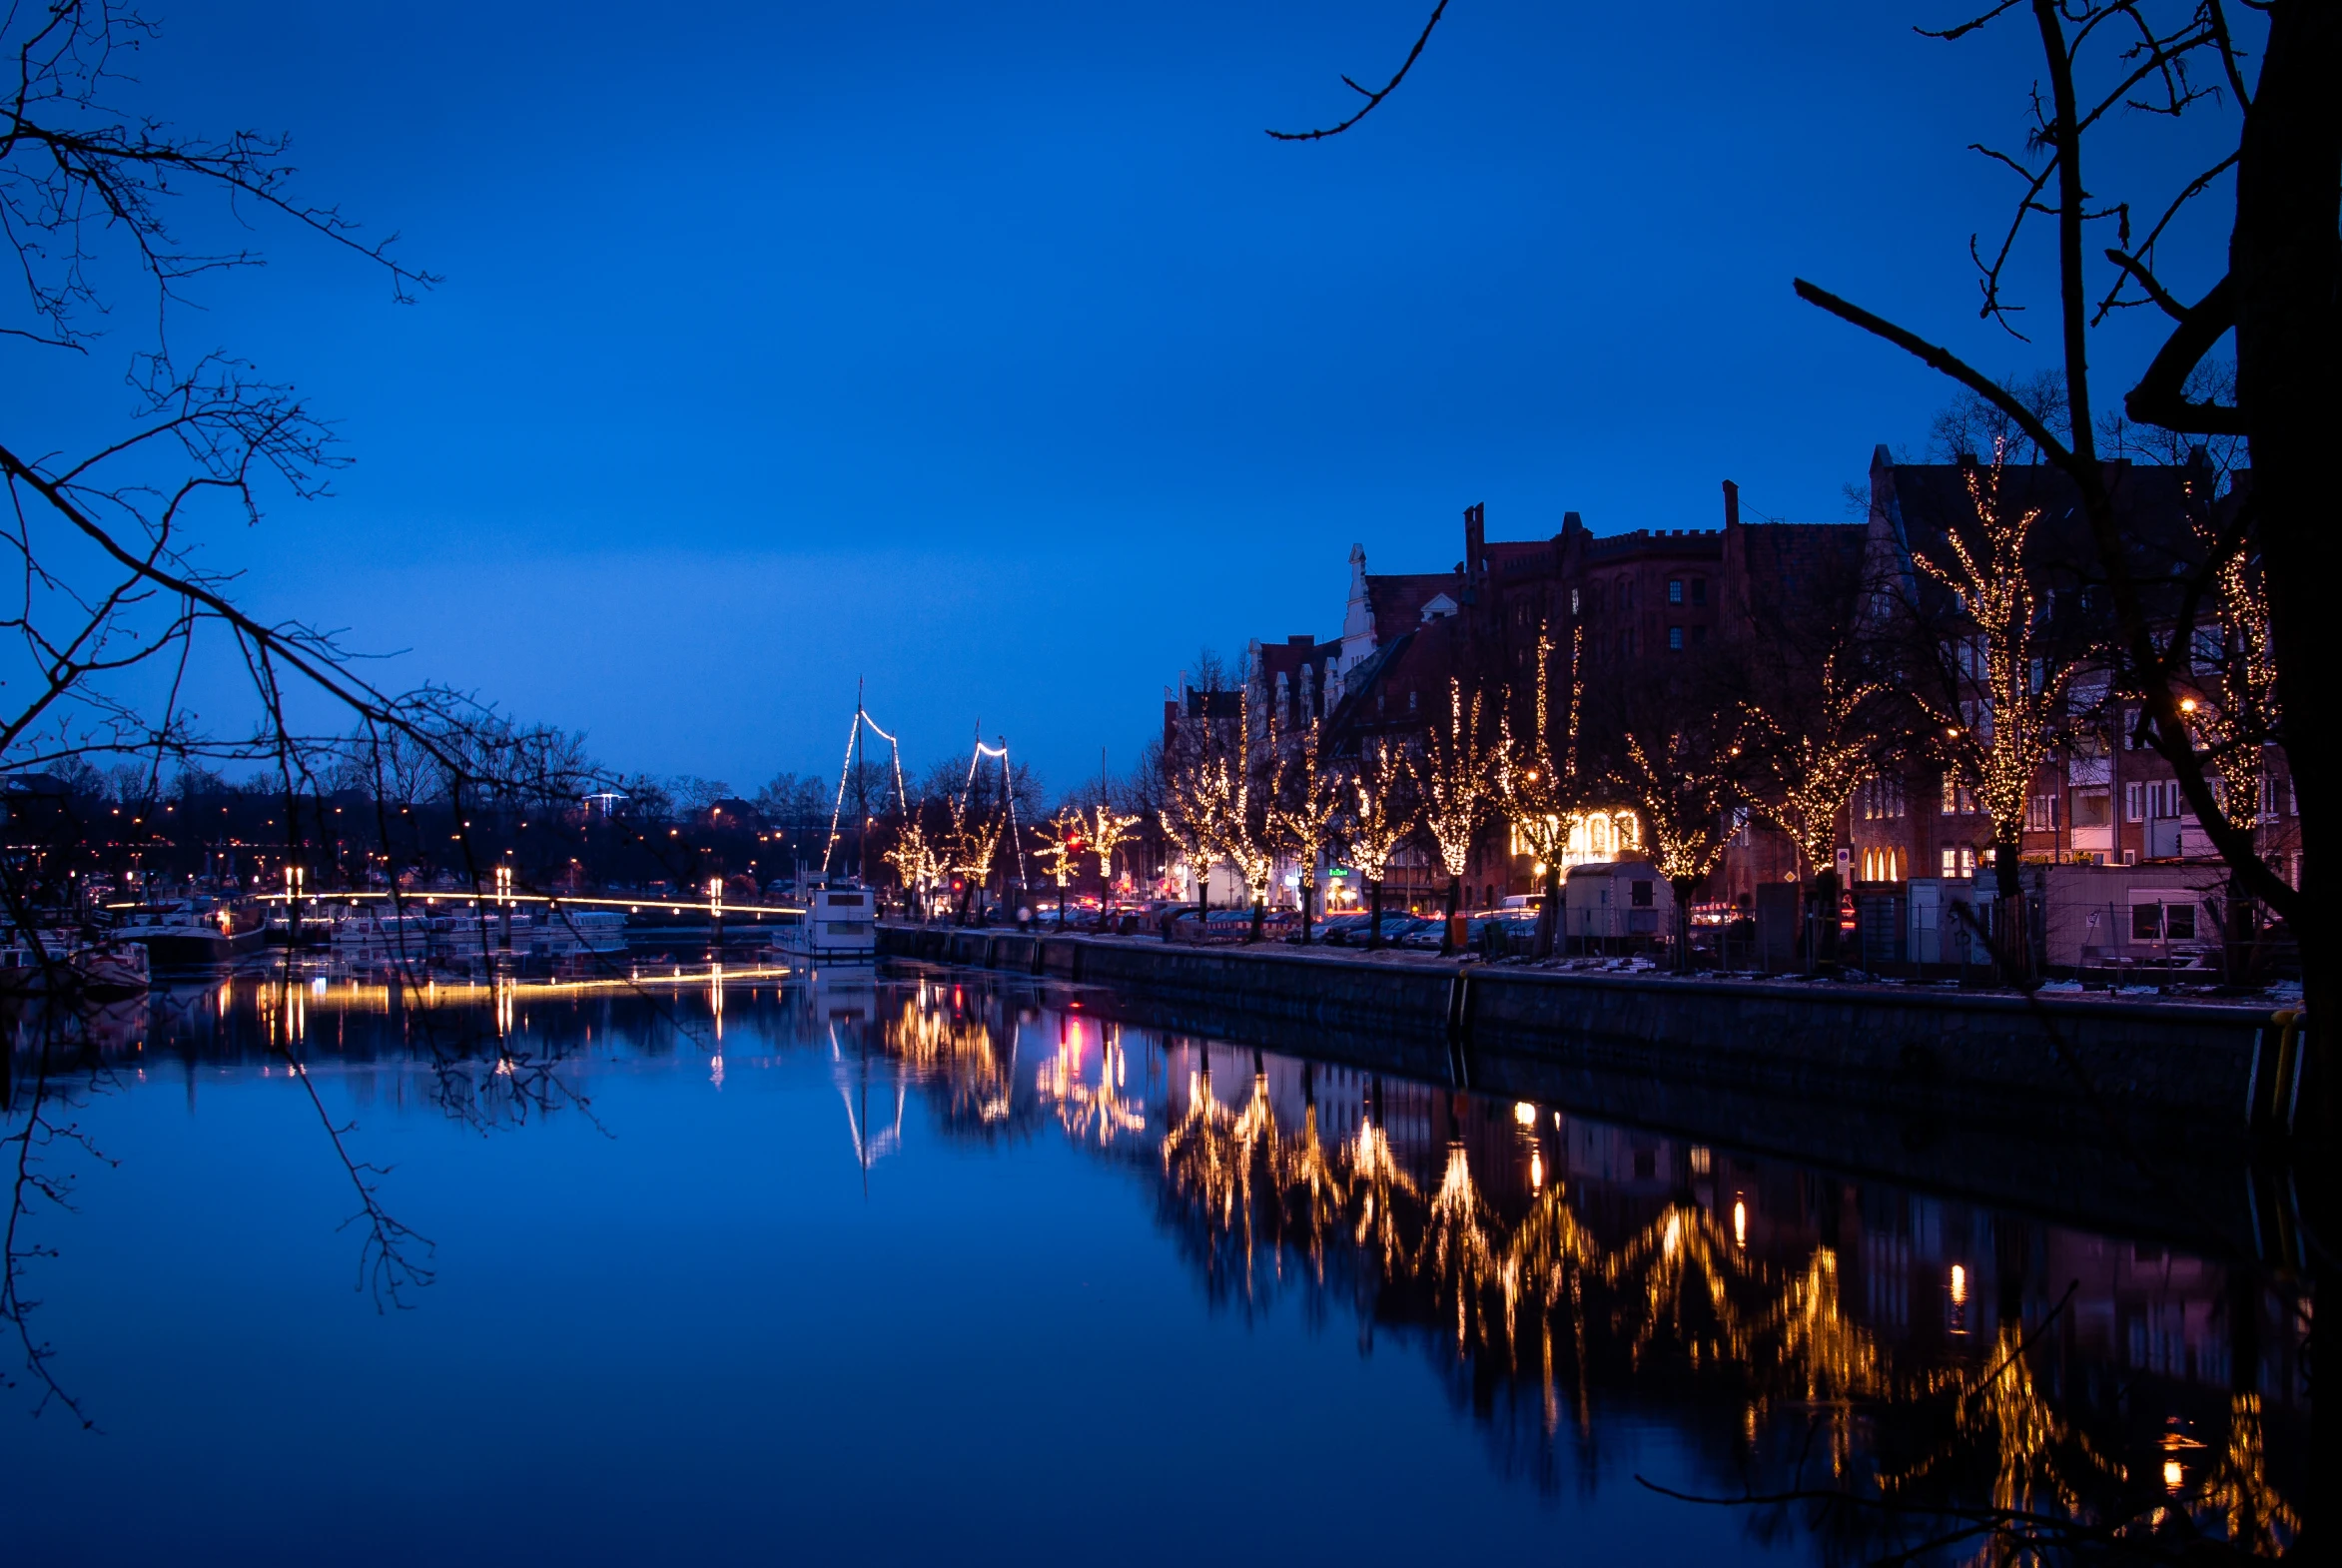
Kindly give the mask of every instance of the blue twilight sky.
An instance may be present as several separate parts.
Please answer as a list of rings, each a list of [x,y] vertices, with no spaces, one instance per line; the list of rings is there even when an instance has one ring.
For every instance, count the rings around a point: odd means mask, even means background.
[[[1869,4],[1576,6],[1457,0],[1405,87],[1354,133],[1324,145],[1276,145],[1260,133],[1346,113],[1338,72],[1386,77],[1421,23],[1421,0],[694,6],[158,2],[165,28],[124,99],[189,127],[289,130],[308,194],[336,202],[447,281],[407,309],[361,265],[263,223],[269,268],[202,287],[179,345],[225,344],[313,395],[357,459],[326,502],[284,505],[212,547],[261,608],[345,628],[354,646],[402,653],[377,674],[470,685],[524,717],[581,728],[609,765],[757,784],[781,768],[834,769],[858,677],[917,765],[962,748],[979,718],[1059,783],[1136,752],[1196,646],[1338,627],[1352,541],[1382,570],[1444,569],[1459,556],[1460,508],[1485,500],[1493,537],[1549,534],[1575,508],[1598,530],[1716,525],[1726,476],[1760,515],[1834,519],[1876,441],[1922,446],[1943,383],[1793,299],[1800,273],[1963,347],[1998,374],[2047,359],[1976,321],[1967,236],[2002,221],[2007,187],[1965,144],[2018,141],[2032,64],[2015,26],[1950,46],[1913,35],[1944,8]],[[82,368],[16,358],[0,409],[69,447],[114,427],[130,332]],[[2143,321],[2099,349],[2115,372],[2143,363]],[[2168,266],[2191,296],[2204,268]]]

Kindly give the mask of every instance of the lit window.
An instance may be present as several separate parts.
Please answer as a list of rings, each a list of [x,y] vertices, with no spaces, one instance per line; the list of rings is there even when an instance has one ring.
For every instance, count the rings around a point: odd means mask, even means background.
[[[1668,644],[1670,651],[1683,651],[1685,644],[1685,635],[1684,628],[1680,626],[1670,626],[1668,634]]]
[[[1682,579],[1669,579],[1667,585],[1668,603],[1673,604],[1682,604],[1685,599],[1685,586]]]
[[[1706,582],[1704,578],[1692,578],[1690,585],[1690,598],[1692,603],[1696,605],[1704,605],[1706,601]]]

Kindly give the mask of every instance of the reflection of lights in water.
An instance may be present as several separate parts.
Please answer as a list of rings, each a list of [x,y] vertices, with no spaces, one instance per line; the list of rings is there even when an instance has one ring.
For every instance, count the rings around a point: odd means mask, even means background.
[[[1670,1211],[1662,1239],[1663,1254],[1671,1260],[1676,1256],[1681,1240],[1681,1218],[1679,1214]]]
[[[2174,1493],[2180,1490],[2184,1480],[2184,1469],[2180,1461],[2172,1459],[2164,1462],[2162,1468],[2162,1476],[2166,1488]]]
[[[1514,1117],[1517,1124],[1524,1128],[1534,1128],[1537,1118],[1537,1112],[1534,1106],[1526,1102],[1519,1102],[1514,1106]]]
[[[1533,1150],[1530,1171],[1530,1181],[1533,1189],[1541,1189],[1543,1180],[1543,1174],[1540,1152]]]
[[[724,1060],[719,1050],[711,1059],[710,1064],[711,1069],[710,1080],[712,1086],[720,1090],[724,1081]]]
[[[1712,1154],[1708,1148],[1701,1146],[1693,1146],[1689,1152],[1689,1169],[1694,1176],[1708,1176],[1712,1171]]]
[[[1951,1266],[1950,1275],[1950,1292],[1952,1302],[1955,1305],[1963,1305],[1966,1297],[1966,1277],[1964,1267],[1955,1263]]]
[[[1733,1228],[1736,1245],[1745,1246],[1747,1230],[1747,1212],[1745,1202],[1736,1199],[1733,1210]]]

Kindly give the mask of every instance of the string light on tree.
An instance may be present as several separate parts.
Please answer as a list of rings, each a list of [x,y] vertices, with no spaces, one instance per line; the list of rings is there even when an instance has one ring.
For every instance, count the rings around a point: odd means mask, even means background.
[[[1434,842],[1448,878],[1447,911],[1451,923],[1443,938],[1442,953],[1452,949],[1453,929],[1471,845],[1492,814],[1498,776],[1505,763],[1501,747],[1491,748],[1484,739],[1481,695],[1476,691],[1467,704],[1459,680],[1451,676],[1449,720],[1444,727],[1434,724],[1428,732],[1422,754],[1412,760],[1420,796],[1422,824]]]

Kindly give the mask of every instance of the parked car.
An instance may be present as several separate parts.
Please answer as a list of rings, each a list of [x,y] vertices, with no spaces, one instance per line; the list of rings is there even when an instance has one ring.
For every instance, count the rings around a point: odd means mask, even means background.
[[[1331,931],[1323,938],[1329,945],[1359,947],[1366,946],[1372,917],[1366,915],[1350,916],[1333,917],[1346,923],[1336,931]],[[1395,945],[1402,938],[1425,924],[1414,917],[1399,913],[1386,913],[1382,918],[1382,940],[1385,945]]]
[[[1319,917],[1311,923],[1310,932],[1312,940],[1336,946],[1344,945],[1352,932],[1362,937],[1371,917],[1362,913],[1341,913]],[[1288,941],[1298,942],[1301,937],[1297,928]]]

